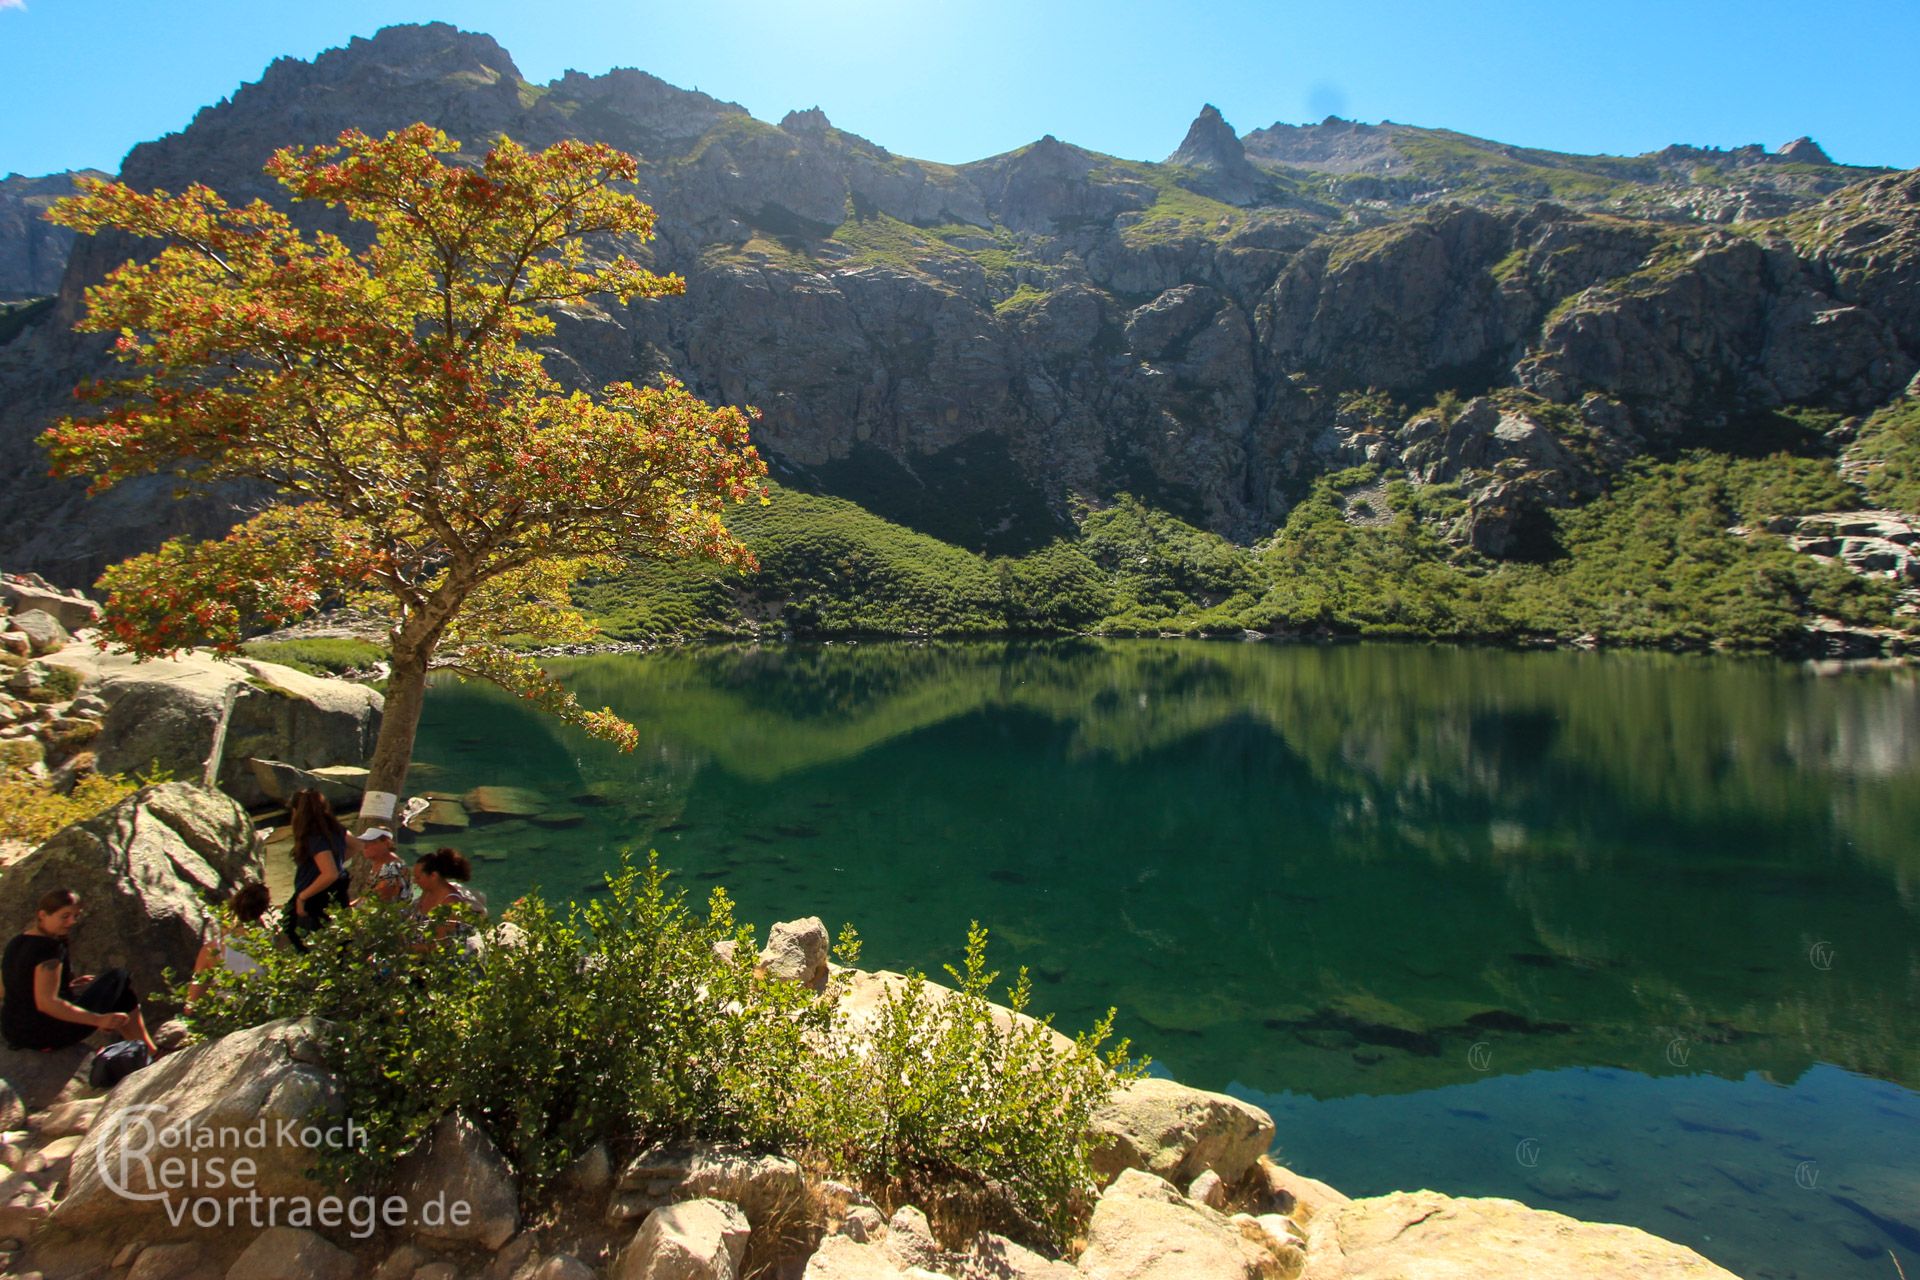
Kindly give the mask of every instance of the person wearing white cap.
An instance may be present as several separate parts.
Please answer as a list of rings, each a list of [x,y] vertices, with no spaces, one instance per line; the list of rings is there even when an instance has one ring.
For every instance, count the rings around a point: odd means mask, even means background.
[[[373,874],[372,893],[384,902],[406,904],[413,896],[413,884],[409,869],[394,851],[394,833],[386,827],[370,826],[355,838],[361,854],[366,858]]]

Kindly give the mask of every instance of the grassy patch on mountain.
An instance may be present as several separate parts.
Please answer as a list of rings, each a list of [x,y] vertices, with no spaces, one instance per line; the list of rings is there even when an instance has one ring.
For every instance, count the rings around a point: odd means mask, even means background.
[[[849,501],[780,489],[771,505],[738,510],[731,523],[763,562],[753,577],[679,563],[645,565],[580,590],[580,602],[616,640],[660,640],[761,634],[951,636],[995,634],[1230,635],[1246,630],[1405,639],[1510,641],[1591,635],[1606,645],[1766,652],[1791,646],[1805,620],[1822,615],[1857,625],[1890,625],[1896,587],[1802,555],[1763,527],[1768,518],[1858,507],[1861,495],[1827,460],[1783,455],[1754,459],[1698,450],[1671,461],[1635,463],[1609,493],[1579,508],[1549,513],[1552,555],[1537,565],[1497,561],[1452,544],[1445,535],[1466,512],[1464,497],[1448,486],[1419,487],[1368,466],[1322,476],[1271,539],[1256,548],[1239,546],[1125,493],[1100,509],[1082,508],[1075,531],[1031,551],[994,560],[887,521]]]
[[[767,507],[743,506],[730,513],[729,524],[760,560],[761,572],[750,576],[684,562],[639,564],[618,577],[585,585],[577,592],[580,605],[617,641],[645,641],[752,633],[763,624],[775,630],[822,636],[877,634],[921,636],[979,634],[1004,629],[998,576],[981,556],[884,520],[845,500],[777,489]]]

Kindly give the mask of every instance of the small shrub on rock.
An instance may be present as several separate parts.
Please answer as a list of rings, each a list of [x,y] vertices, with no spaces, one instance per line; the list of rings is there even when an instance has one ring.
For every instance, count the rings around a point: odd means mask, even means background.
[[[986,997],[999,974],[985,969],[986,930],[975,924],[969,932],[962,968],[946,967],[957,989],[943,992],[916,973],[883,997],[873,1027],[854,1029],[842,1021],[817,1055],[817,1081],[803,1125],[809,1141],[825,1160],[884,1200],[933,1206],[999,1198],[1014,1217],[1040,1229],[1059,1248],[1090,1212],[1098,1188],[1089,1161],[1089,1119],[1118,1085],[1141,1074],[1124,1041],[1101,1053],[1112,1032],[1113,1012],[1063,1048],[1047,1022],[1023,1018],[1032,990],[1024,968],[1006,995],[1012,1019],[996,1011]]]
[[[330,1026],[328,1051],[365,1144],[321,1153],[329,1172],[353,1181],[380,1177],[456,1109],[480,1127],[512,1166],[530,1203],[596,1144],[633,1147],[666,1139],[788,1152],[881,1198],[928,1204],[994,1200],[1004,1217],[1062,1243],[1092,1209],[1088,1117],[1133,1070],[1123,1044],[1102,1056],[1112,1016],[1069,1045],[1044,1023],[995,1011],[986,999],[985,930],[974,928],[951,993],[915,975],[883,998],[874,1019],[860,1024],[835,1012],[845,977],[821,991],[768,977],[757,965],[752,930],[738,926],[723,889],[697,912],[652,858],[643,866],[625,863],[604,894],[559,910],[532,896],[511,905],[475,947],[418,944],[422,933],[395,908],[373,900],[342,914],[299,952],[253,942],[260,968],[239,978],[220,972],[190,1018],[195,1034],[214,1037],[277,1018],[315,1016]],[[1031,991],[1024,971],[1009,995],[1018,1014]]]

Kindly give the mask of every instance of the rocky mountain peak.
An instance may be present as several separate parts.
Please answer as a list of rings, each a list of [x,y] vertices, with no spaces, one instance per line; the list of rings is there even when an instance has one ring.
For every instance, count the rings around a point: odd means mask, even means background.
[[[1206,104],[1193,122],[1181,146],[1169,159],[1169,163],[1199,171],[1197,176],[1182,180],[1182,185],[1226,203],[1245,206],[1254,203],[1260,186],[1260,176],[1248,160],[1240,139],[1213,104]]]
[[[335,76],[374,66],[407,79],[441,78],[464,72],[518,81],[522,77],[510,54],[490,35],[463,31],[443,21],[420,24],[400,24],[379,29],[372,37],[353,37],[345,48],[327,51],[307,65]]]
[[[1789,161],[1829,165],[1833,162],[1821,146],[1810,137],[1802,136],[1777,148],[1775,155]]]
[[[823,110],[817,106],[802,110],[789,110],[778,125],[784,132],[808,136],[823,136],[832,128],[831,123]]]
[[[1199,168],[1229,169],[1245,164],[1245,152],[1237,135],[1215,106],[1206,103],[1192,123],[1181,146],[1169,157],[1169,163]]]

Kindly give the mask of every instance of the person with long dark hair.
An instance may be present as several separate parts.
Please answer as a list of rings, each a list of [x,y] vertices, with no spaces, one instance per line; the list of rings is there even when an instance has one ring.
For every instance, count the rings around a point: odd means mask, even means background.
[[[332,909],[348,905],[349,883],[345,862],[349,836],[324,797],[318,790],[306,789],[296,792],[290,804],[295,870],[294,894],[285,906],[285,932],[295,948],[305,950],[304,935],[324,925]]]
[[[12,1048],[54,1050],[76,1044],[97,1030],[106,1030],[143,1044],[150,1055],[159,1054],[146,1026],[127,970],[113,969],[96,976],[73,977],[69,957],[69,938],[82,916],[78,895],[65,888],[49,891],[38,902],[34,923],[8,943],[0,960],[5,1000],[0,1005],[0,1032]]]

